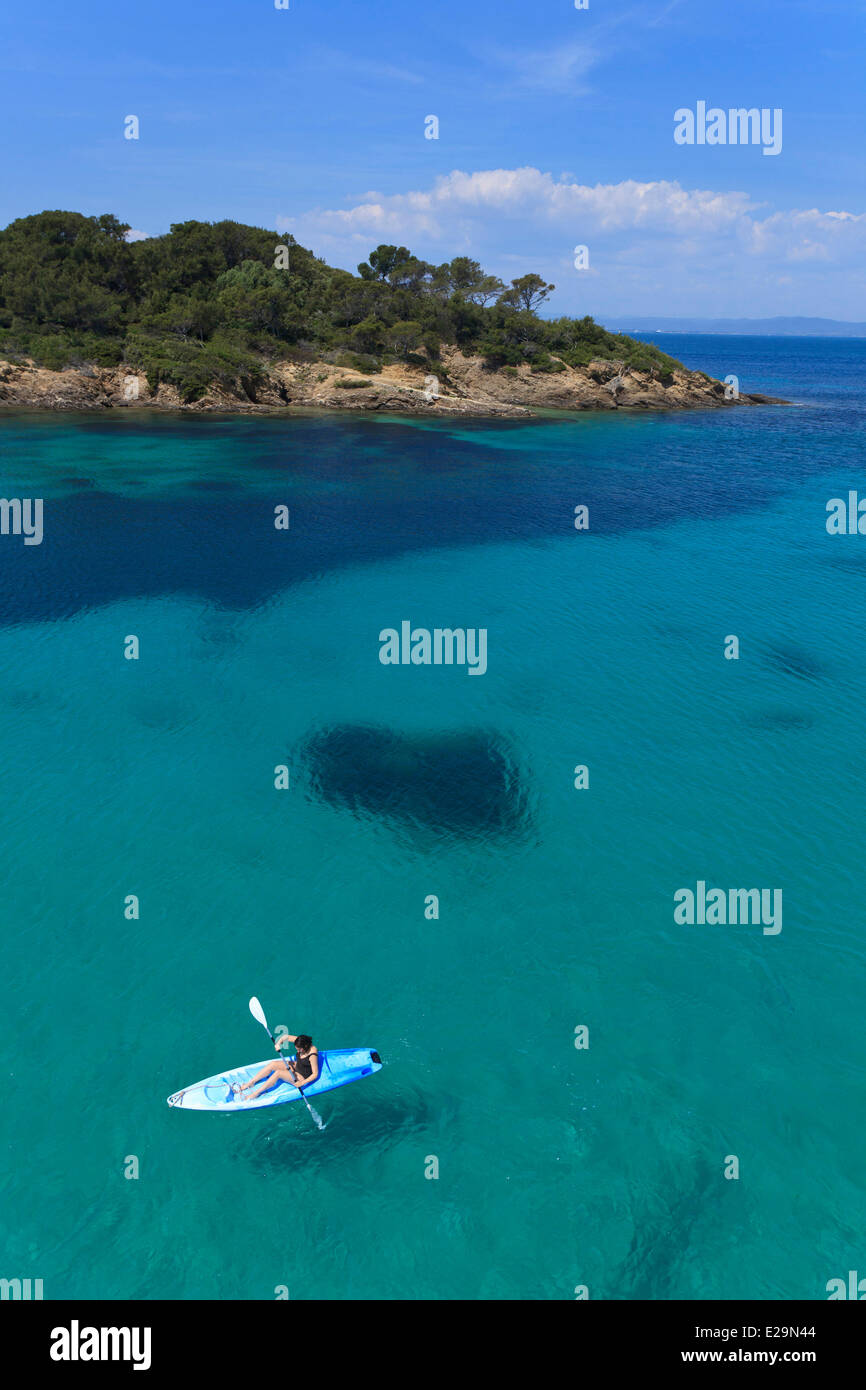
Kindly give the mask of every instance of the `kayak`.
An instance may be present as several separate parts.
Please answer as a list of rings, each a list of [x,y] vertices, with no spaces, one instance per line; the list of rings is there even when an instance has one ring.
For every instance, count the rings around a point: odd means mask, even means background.
[[[283,1080],[255,1100],[246,1100],[235,1088],[247,1082],[273,1061],[273,1058],[222,1072],[185,1088],[167,1097],[169,1107],[228,1113],[266,1108],[300,1099],[300,1091],[292,1084]],[[319,1053],[320,1073],[315,1082],[303,1088],[303,1094],[309,1097],[318,1096],[381,1070],[382,1062],[377,1051],[364,1048],[323,1051]]]

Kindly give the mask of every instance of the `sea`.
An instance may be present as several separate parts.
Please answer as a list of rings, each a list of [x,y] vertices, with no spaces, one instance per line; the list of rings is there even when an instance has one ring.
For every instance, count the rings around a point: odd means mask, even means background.
[[[866,340],[646,335],[683,363],[788,403],[691,412],[547,414],[523,421],[300,413],[272,417],[2,412],[0,490],[6,499],[43,498],[42,543],[0,535],[0,850],[2,862],[0,1277],[41,1279],[44,1299],[439,1300],[827,1299],[827,1282],[866,1268],[864,1162],[866,535],[827,533],[828,503],[866,489]],[[218,1115],[168,1107],[166,1097],[210,1074],[274,1055],[247,1003],[258,996],[269,1020],[329,1048],[376,1048],[383,1070],[316,1100],[323,1130],[300,1104]],[[382,663],[383,632],[413,629],[486,632],[486,665]],[[676,904],[701,889],[779,892],[776,921],[683,921]]]

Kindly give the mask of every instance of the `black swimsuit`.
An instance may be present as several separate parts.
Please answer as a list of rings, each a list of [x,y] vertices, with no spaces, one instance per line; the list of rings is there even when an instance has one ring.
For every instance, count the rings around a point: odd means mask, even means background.
[[[305,1059],[296,1055],[295,1062],[295,1068],[302,1079],[307,1079],[312,1076],[312,1060],[313,1052],[312,1050]]]

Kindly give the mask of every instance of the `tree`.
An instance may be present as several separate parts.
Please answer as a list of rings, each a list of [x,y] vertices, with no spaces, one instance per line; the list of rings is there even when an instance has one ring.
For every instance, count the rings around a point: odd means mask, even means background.
[[[506,287],[498,277],[486,274],[478,262],[468,257],[457,257],[452,260],[450,265],[440,269],[447,269],[452,290],[470,302],[484,306],[502,292]]]
[[[450,264],[443,263],[430,269],[427,286],[430,292],[441,302],[447,301],[453,290]]]
[[[473,302],[482,303],[496,292],[503,290],[505,286],[496,277],[486,275],[479,263],[466,256],[453,259],[449,267],[451,282],[454,292]]]
[[[367,263],[361,263],[358,267],[359,273],[363,279],[375,279],[386,280],[398,265],[415,260],[408,248],[391,245],[380,244],[375,250],[371,252]]]
[[[399,262],[392,270],[388,276],[388,282],[393,288],[407,290],[414,294],[418,294],[429,277],[433,268],[427,263],[411,255],[407,260]]]
[[[175,335],[182,340],[187,340],[191,334],[202,342],[210,336],[220,321],[219,307],[204,297],[197,295],[175,295],[165,312],[159,318],[155,325]]]
[[[467,295],[472,302],[481,306],[485,306],[492,300],[497,298],[504,290],[504,282],[496,276],[486,275],[479,281]]]
[[[479,262],[465,256],[454,258],[448,267],[451,283],[453,290],[461,292],[468,297],[468,293],[485,277]]]
[[[130,227],[109,214],[90,218],[74,212],[49,211],[13,221],[0,235],[0,305],[14,318],[21,318],[33,324],[80,328],[99,333],[117,332],[130,305],[136,279],[131,249],[124,236]]]
[[[258,261],[246,260],[239,266],[233,267],[220,276],[215,285],[217,305],[221,318],[243,326],[252,331],[264,331],[278,335],[294,317],[294,305],[290,289],[291,281],[283,271],[263,265]]]
[[[374,318],[368,318],[357,324],[350,331],[350,341],[359,351],[376,355],[382,351],[384,343],[384,332],[382,323]]]
[[[421,344],[423,333],[422,325],[415,321],[397,321],[387,331],[388,341],[393,351],[403,356],[417,349]]]
[[[523,309],[532,313],[555,289],[555,285],[544,282],[543,278],[535,274],[529,274],[512,280],[510,288],[501,295],[498,302],[507,305]]]

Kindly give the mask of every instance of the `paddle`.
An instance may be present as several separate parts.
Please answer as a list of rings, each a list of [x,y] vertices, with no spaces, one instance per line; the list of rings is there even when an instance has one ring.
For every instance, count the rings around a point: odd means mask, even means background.
[[[253,1018],[264,1027],[272,1041],[276,1044],[276,1038],[269,1028],[264,1011],[258,999],[254,997],[249,1000],[249,1008]],[[320,1129],[324,1127],[321,1121],[316,1115],[301,1087],[298,1087],[300,1095],[314,1121]]]

